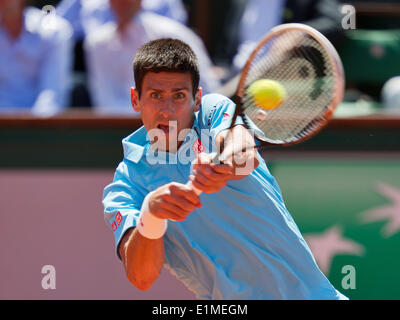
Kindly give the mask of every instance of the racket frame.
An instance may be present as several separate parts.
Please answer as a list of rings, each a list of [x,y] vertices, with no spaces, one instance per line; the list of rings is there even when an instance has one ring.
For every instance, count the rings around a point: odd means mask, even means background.
[[[309,35],[320,44],[327,53],[334,71],[334,85],[335,89],[333,98],[323,115],[324,121],[323,121],[311,131],[302,137],[293,141],[282,143],[272,143],[267,141],[261,137],[255,137],[265,145],[277,145],[288,146],[302,142],[309,139],[320,131],[328,122],[332,116],[337,106],[343,99],[345,85],[344,76],[344,69],[340,58],[336,50],[329,40],[321,33],[313,28],[304,24],[298,23],[288,23],[286,24],[282,24],[271,29],[269,33],[261,40],[251,54],[242,70],[238,85],[233,99],[236,104],[235,112],[232,118],[230,129],[232,129],[235,124],[237,117],[240,116],[248,129],[249,127],[246,117],[243,113],[242,105],[243,105],[242,99],[245,93],[247,76],[254,59],[264,44],[274,37],[288,31],[301,31]]]

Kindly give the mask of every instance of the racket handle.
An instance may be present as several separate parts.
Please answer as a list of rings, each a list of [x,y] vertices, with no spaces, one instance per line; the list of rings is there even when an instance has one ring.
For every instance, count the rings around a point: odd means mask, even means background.
[[[186,185],[190,188],[192,188],[197,195],[199,196],[202,192],[203,191],[199,190],[193,186],[192,181],[188,181]]]

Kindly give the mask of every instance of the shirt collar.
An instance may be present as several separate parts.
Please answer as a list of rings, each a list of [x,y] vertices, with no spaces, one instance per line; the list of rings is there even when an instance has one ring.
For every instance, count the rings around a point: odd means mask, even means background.
[[[143,155],[146,145],[149,141],[148,137],[147,132],[144,126],[142,126],[132,134],[122,140],[124,155],[125,158],[136,163],[139,162]]]

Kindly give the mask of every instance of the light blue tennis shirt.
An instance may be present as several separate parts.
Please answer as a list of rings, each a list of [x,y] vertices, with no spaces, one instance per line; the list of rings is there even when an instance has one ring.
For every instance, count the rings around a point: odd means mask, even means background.
[[[194,210],[183,222],[168,221],[168,229],[164,236],[165,254],[164,265],[180,280],[201,299],[347,299],[337,291],[319,269],[306,242],[285,206],[279,187],[267,167],[263,159],[259,156],[260,164],[252,173],[240,180],[230,181],[220,192],[200,195],[202,208]],[[146,129],[142,127],[123,140],[124,158],[117,168],[113,182],[105,188],[103,199],[106,222],[114,232],[116,248],[126,230],[136,225],[143,200],[148,193],[172,181],[184,184],[189,180],[191,165],[189,154],[198,149],[200,137],[206,153],[210,148],[207,143],[221,131],[228,128],[235,108],[234,103],[226,97],[216,94],[203,96],[201,109],[196,115],[192,133],[189,134],[175,155],[150,152]],[[165,161],[169,155],[171,164]]]

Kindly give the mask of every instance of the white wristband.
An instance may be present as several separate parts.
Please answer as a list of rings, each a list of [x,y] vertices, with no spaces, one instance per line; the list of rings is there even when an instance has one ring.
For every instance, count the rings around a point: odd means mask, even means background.
[[[148,203],[150,197],[152,193],[149,193],[144,200],[141,208],[141,212],[139,216],[137,225],[136,227],[141,235],[147,238],[152,239],[158,239],[162,237],[165,233],[167,228],[167,219],[161,219],[156,217],[150,212]]]

